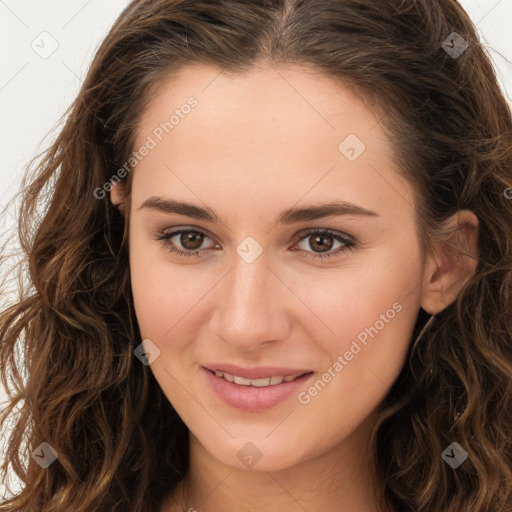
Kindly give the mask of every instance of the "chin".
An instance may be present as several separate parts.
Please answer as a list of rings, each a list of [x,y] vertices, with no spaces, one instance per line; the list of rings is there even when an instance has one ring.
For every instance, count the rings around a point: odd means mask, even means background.
[[[301,463],[312,457],[305,450],[303,444],[295,441],[288,437],[282,435],[273,439],[265,438],[251,438],[249,434],[246,438],[237,437],[223,442],[210,438],[202,444],[211,456],[223,464],[238,470],[246,470],[254,472],[264,472],[285,470]],[[300,450],[296,447],[300,445]]]

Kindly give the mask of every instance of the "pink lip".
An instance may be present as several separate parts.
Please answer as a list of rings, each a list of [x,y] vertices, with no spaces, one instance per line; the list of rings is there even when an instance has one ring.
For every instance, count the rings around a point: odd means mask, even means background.
[[[206,380],[209,387],[220,400],[227,405],[245,411],[259,412],[276,406],[292,396],[295,396],[304,385],[306,380],[309,380],[313,375],[312,371],[292,381],[265,387],[245,386],[229,382],[222,377],[218,377],[211,371],[203,367],[201,370]],[[243,372],[238,371],[218,370],[224,371],[246,378],[256,379],[279,375],[283,376],[296,374],[302,372],[300,370],[291,372],[276,371],[277,369],[259,368],[259,373],[255,370],[251,373],[248,369]],[[255,376],[247,376],[250,374]]]

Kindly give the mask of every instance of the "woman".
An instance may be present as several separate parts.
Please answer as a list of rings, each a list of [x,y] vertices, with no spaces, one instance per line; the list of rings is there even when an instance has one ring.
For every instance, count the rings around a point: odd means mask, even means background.
[[[19,408],[3,471],[12,467],[25,484],[23,491],[0,504],[0,511],[286,511],[416,512],[507,511],[512,505],[512,250],[512,116],[469,17],[455,0],[317,0],[203,1],[135,0],[125,9],[101,46],[62,131],[24,190],[19,227],[33,288],[2,313],[0,325],[3,381],[13,374],[12,401],[4,416]],[[24,382],[15,355],[16,341],[24,341],[28,378]],[[35,209],[50,191],[42,219]],[[19,458],[27,436],[27,465]]]

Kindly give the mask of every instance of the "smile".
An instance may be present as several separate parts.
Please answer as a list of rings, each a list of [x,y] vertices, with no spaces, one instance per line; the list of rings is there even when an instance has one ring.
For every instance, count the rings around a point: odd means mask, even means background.
[[[215,371],[215,376],[223,378],[229,382],[244,386],[264,387],[276,385],[280,384],[284,382],[290,382],[303,375],[303,373],[299,373],[294,375],[284,376],[273,376],[265,378],[255,379],[248,379],[243,377],[220,371]]]
[[[206,386],[220,402],[232,408],[249,412],[259,412],[276,407],[297,395],[302,387],[314,377],[314,372],[305,370],[264,367],[248,369],[225,364],[215,365],[211,368],[202,367],[201,372],[204,378]]]

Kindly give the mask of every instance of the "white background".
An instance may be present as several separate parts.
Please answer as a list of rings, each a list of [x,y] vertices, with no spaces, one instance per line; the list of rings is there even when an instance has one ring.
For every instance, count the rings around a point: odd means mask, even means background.
[[[6,210],[5,206],[16,190],[26,164],[50,142],[51,136],[44,140],[76,95],[96,49],[123,8],[129,4],[127,0],[37,0],[0,0],[0,170],[0,233],[15,223],[12,209]],[[512,0],[460,0],[477,25],[483,45],[488,47],[498,73],[499,80],[508,99],[512,98],[512,37],[511,33],[512,9]],[[40,52],[51,49],[54,44],[59,46],[49,58],[42,58],[34,49]],[[4,492],[0,486],[0,497]],[[45,32],[51,35],[40,35]]]

